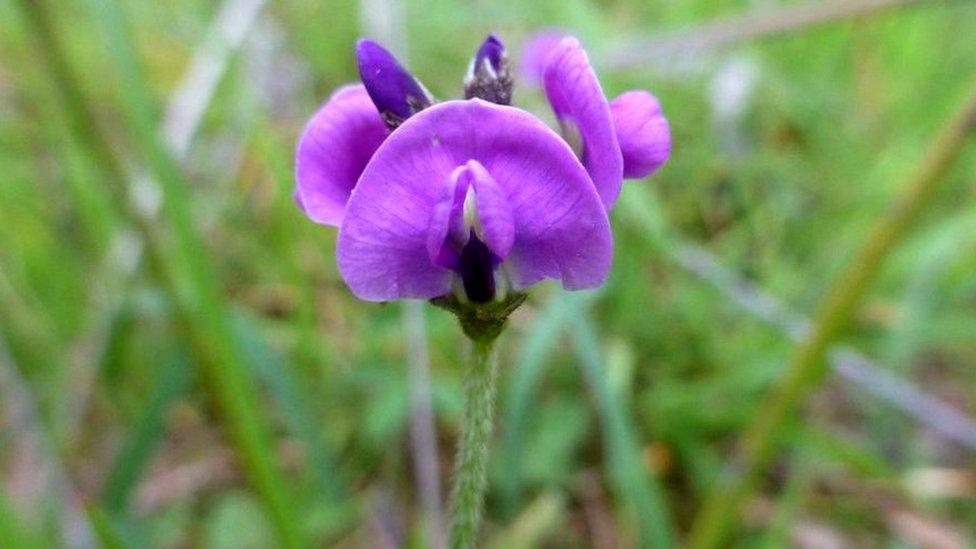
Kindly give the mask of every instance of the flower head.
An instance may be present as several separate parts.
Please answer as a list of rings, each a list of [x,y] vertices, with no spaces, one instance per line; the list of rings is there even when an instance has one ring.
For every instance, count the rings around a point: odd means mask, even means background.
[[[296,202],[313,221],[339,227],[337,258],[340,274],[356,296],[371,301],[452,296],[464,304],[498,303],[543,279],[557,279],[568,290],[596,287],[604,282],[612,259],[612,239],[607,213],[617,196],[623,177],[646,175],[666,160],[670,141],[658,102],[646,92],[629,92],[611,103],[606,100],[585,53],[574,38],[561,39],[541,66],[543,85],[563,132],[562,138],[532,114],[509,105],[514,83],[503,43],[492,34],[477,48],[464,81],[464,99],[435,103],[422,84],[377,43],[361,39],[356,48],[363,84],[341,87],[310,121],[299,143],[296,161]]]

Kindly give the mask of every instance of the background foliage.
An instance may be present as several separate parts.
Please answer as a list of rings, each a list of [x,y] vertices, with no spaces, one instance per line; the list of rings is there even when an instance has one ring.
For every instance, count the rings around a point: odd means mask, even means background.
[[[356,78],[352,43],[367,29],[382,29],[386,2],[212,1],[0,2],[0,539],[44,545],[260,547],[293,538],[324,545],[425,544],[410,445],[410,396],[402,306],[358,303],[347,291],[334,268],[334,231],[310,224],[291,202],[293,146],[304,122],[335,87]],[[648,181],[628,183],[614,214],[615,266],[605,289],[572,296],[551,285],[536,288],[503,337],[499,428],[492,465],[485,540],[498,546],[618,546],[686,539],[693,517],[790,354],[791,339],[742,309],[691,264],[689,252],[711,252],[724,273],[740,274],[804,315],[812,312],[976,77],[976,6],[968,2],[927,2],[710,47],[711,20],[790,8],[790,4],[725,0],[477,2],[410,0],[390,17],[405,33],[396,46],[437,98],[458,96],[468,59],[486,31],[498,31],[515,53],[531,34],[548,26],[569,29],[588,46],[608,96],[639,87],[659,95],[673,129],[672,161]],[[830,376],[785,430],[782,450],[742,509],[744,525],[734,538],[743,546],[964,546],[976,530],[976,442],[967,447],[845,378]],[[887,261],[842,341],[873,359],[878,366],[971,416],[976,413],[976,218],[973,214],[975,154],[970,146],[944,176],[938,195]],[[460,334],[450,315],[431,309],[426,313],[440,472],[446,486],[462,407]],[[166,104],[184,82],[202,81],[188,66],[199,52],[219,52],[207,65],[222,76],[185,151],[161,121],[179,128]],[[76,126],[29,12],[43,4],[97,125]],[[516,102],[549,117],[538,90],[522,84]],[[240,45],[221,41],[219,28],[246,27]],[[117,163],[115,175],[93,151],[99,148]],[[241,25],[248,5],[259,7],[252,24]],[[118,185],[135,207],[120,208]],[[149,234],[133,219],[151,220]]]

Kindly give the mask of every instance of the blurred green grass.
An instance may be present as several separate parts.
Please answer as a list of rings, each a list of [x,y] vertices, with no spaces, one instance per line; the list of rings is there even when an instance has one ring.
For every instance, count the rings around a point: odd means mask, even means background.
[[[939,3],[855,19],[739,46],[677,64],[655,62],[621,71],[600,71],[600,58],[626,36],[641,36],[779,4],[723,1],[470,3],[435,0],[406,3],[410,67],[438,97],[458,96],[465,65],[482,34],[493,29],[514,45],[544,26],[570,29],[591,49],[608,96],[636,86],[659,95],[675,134],[672,161],[647,182],[631,182],[620,200],[646,204],[660,233],[622,211],[615,212],[616,263],[607,286],[586,305],[582,325],[546,327],[549,312],[574,302],[555,287],[539,287],[504,337],[500,425],[488,504],[487,539],[542,516],[540,545],[628,544],[658,515],[632,491],[659,492],[679,538],[730,455],[730,449],[788,355],[790,343],[668,260],[671,233],[702,243],[732,267],[802,311],[811,311],[976,74],[976,53],[965,38],[976,32],[976,9],[969,3]],[[98,168],[71,134],[24,19],[11,0],[0,2],[0,335],[40,414],[44,437],[85,502],[93,528],[106,544],[262,546],[274,533],[230,457],[213,389],[186,365],[191,350],[175,320],[178,304],[144,265],[128,276],[119,265],[121,219]],[[359,303],[347,293],[333,266],[334,232],[310,224],[291,203],[293,146],[304,121],[333,88],[356,77],[351,47],[363,23],[358,3],[283,1],[266,6],[219,88],[181,173],[184,202],[230,306],[225,310],[248,366],[237,369],[261,387],[261,416],[274,429],[276,464],[284,470],[302,534],[322,544],[369,544],[379,524],[396,525],[413,544],[422,544],[408,449],[409,397],[398,308]],[[764,476],[762,493],[751,503],[741,544],[777,546],[820,525],[853,544],[882,545],[917,542],[897,525],[904,512],[964,537],[976,529],[976,489],[955,497],[925,498],[905,486],[914,471],[947,470],[972,474],[974,458],[854,388],[828,381],[786,436],[796,444]],[[976,391],[976,290],[972,230],[974,154],[971,146],[951,171],[936,202],[882,272],[847,341],[973,416]],[[116,153],[133,165],[145,163],[143,146],[129,139],[134,116],[156,122],[220,3],[182,0],[166,3],[122,2],[150,96],[126,111],[124,70],[85,3],[55,3],[57,31]],[[428,314],[441,469],[447,475],[461,409],[461,340],[451,317]],[[57,537],[61,502],[48,496],[40,509],[18,509],[21,520],[0,522],[0,533],[47,540]],[[10,414],[3,409],[0,460],[5,482],[0,507],[12,507],[25,466]],[[754,72],[753,82],[735,114],[720,117],[713,90],[734,70]],[[207,472],[185,492],[167,493],[166,475],[194,465]],[[546,115],[539,93],[520,87],[516,102]],[[605,386],[591,382],[601,368]]]

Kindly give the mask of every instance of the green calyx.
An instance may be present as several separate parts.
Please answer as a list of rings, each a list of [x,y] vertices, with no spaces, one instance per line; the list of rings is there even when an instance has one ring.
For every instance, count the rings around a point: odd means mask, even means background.
[[[473,342],[490,342],[496,339],[501,332],[508,317],[525,301],[527,294],[519,292],[508,293],[504,300],[485,303],[461,302],[454,293],[432,299],[431,304],[451,312],[457,316],[463,331]]]

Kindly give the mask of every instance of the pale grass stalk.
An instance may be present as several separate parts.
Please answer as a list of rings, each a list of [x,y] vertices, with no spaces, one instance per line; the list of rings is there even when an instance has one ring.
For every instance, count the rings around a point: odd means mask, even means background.
[[[846,330],[856,308],[890,253],[912,227],[912,223],[933,198],[944,173],[961,150],[976,122],[976,85],[933,142],[925,156],[903,186],[904,191],[871,230],[862,248],[854,254],[828,291],[815,316],[809,332],[798,345],[781,378],[760,403],[753,422],[743,436],[739,451],[725,474],[719,479],[693,524],[689,547],[708,548],[723,546],[737,521],[742,503],[752,491],[761,472],[769,463],[775,452],[784,427],[813,390],[817,388],[829,370],[825,356],[831,343]]]

